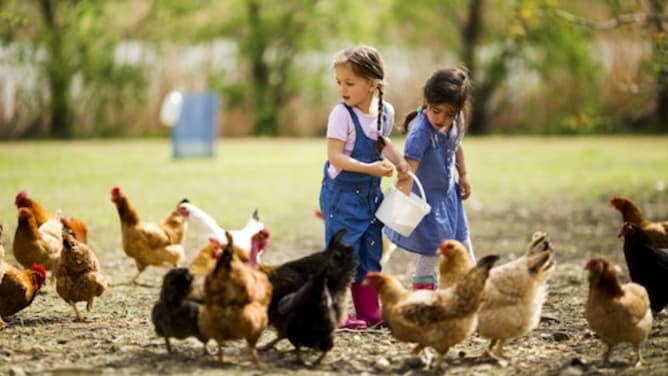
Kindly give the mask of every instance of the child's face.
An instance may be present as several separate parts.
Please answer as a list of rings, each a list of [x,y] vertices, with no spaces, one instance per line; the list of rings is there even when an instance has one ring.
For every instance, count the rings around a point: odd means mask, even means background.
[[[448,104],[428,104],[425,109],[425,113],[429,121],[433,127],[439,130],[448,130],[454,119],[457,115],[459,111],[455,107]]]
[[[374,93],[376,89],[376,85],[374,81],[355,75],[349,64],[341,64],[334,67],[335,73],[335,77],[339,94],[348,106],[361,108],[360,109],[365,112],[369,112],[369,107]]]

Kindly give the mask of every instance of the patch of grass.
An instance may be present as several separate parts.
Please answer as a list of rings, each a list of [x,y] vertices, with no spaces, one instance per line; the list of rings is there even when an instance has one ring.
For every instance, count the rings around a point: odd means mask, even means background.
[[[93,243],[96,238],[112,239],[120,245],[118,217],[110,198],[110,189],[117,184],[128,195],[144,220],[153,221],[161,220],[185,196],[215,217],[223,227],[242,228],[254,208],[258,208],[261,216],[276,239],[305,238],[320,242],[323,224],[312,215],[318,204],[318,194],[326,148],[324,139],[226,139],[219,141],[214,158],[172,160],[170,140],[147,140],[4,143],[0,145],[0,221],[5,227],[5,241],[11,241],[16,223],[16,210],[13,205],[15,194],[24,189],[51,211],[61,209],[65,214],[79,217],[89,224]],[[534,202],[558,199],[577,200],[606,199],[612,194],[625,194],[651,200],[658,195],[665,196],[667,191],[656,188],[668,184],[668,137],[583,137],[573,138],[529,137],[470,137],[465,140],[465,151],[473,194],[470,202],[480,202],[485,208],[520,200],[527,206]],[[403,147],[402,139],[396,139],[397,146]],[[384,179],[384,185],[389,185],[392,179]]]

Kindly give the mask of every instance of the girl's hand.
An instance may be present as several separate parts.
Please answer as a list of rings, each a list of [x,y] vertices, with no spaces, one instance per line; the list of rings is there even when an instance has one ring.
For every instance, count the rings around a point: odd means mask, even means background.
[[[369,174],[376,176],[383,177],[389,177],[393,175],[393,168],[391,164],[385,161],[377,161],[369,164]]]
[[[471,187],[466,176],[466,175],[459,177],[460,195],[460,196],[462,200],[466,200],[470,196],[471,192]]]

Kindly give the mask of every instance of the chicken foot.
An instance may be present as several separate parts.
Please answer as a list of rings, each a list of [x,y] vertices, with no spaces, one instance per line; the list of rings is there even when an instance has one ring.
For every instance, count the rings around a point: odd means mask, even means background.
[[[72,301],[69,301],[68,304],[74,309],[76,316],[76,320],[74,321],[83,321],[81,317],[77,307],[76,306],[76,302]]]
[[[282,337],[277,337],[266,344],[256,348],[258,349],[258,350],[262,352],[262,351],[266,351],[275,347],[275,346],[279,341],[283,339]]]
[[[636,352],[636,361],[634,366],[637,367],[643,366],[642,365],[643,361],[642,352],[641,354],[642,348],[642,344],[636,344],[638,345],[634,345]]]

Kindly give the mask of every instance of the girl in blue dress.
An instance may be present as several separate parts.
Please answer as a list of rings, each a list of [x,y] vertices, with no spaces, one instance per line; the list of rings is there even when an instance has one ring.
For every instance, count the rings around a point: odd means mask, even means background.
[[[475,262],[469,231],[468,223],[462,202],[470,196],[471,188],[468,181],[462,141],[465,129],[465,115],[470,99],[471,84],[467,72],[459,68],[449,68],[436,71],[427,80],[423,90],[424,104],[407,116],[403,125],[404,132],[408,132],[405,144],[404,156],[423,186],[431,211],[417,226],[410,236],[404,237],[386,226],[384,230],[389,239],[398,246],[410,252],[419,254],[413,281],[413,289],[435,289],[437,285],[436,268],[439,262],[436,250],[442,241],[448,239],[455,239],[463,243],[468,249],[471,258]],[[412,191],[419,193],[412,180],[397,184],[398,189],[408,194]],[[454,177],[457,169],[458,182]]]
[[[327,129],[327,160],[325,164],[319,200],[325,226],[325,244],[329,243],[333,235],[343,228],[347,230],[342,240],[354,248],[358,264],[357,271],[351,286],[351,292],[356,314],[348,317],[344,328],[359,329],[378,324],[382,321],[378,295],[373,287],[360,284],[368,271],[379,271],[382,252],[382,223],[375,218],[375,212],[384,197],[380,187],[381,177],[393,175],[392,163],[398,171],[399,182],[404,182],[411,179],[407,173],[409,166],[397,151],[388,138],[394,122],[394,108],[383,100],[384,69],[382,60],[377,50],[368,46],[358,46],[341,52],[335,58],[334,65],[335,77],[341,101],[330,113]],[[383,157],[387,158],[392,164],[384,161]]]

